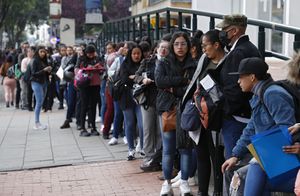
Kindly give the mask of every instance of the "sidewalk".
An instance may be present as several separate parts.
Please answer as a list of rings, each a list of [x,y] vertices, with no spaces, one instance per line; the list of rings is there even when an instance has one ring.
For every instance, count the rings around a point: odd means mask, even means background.
[[[109,161],[122,160],[126,159],[127,153],[127,146],[120,141],[120,144],[115,146],[108,146],[106,141],[105,141],[100,137],[79,137],[79,132],[75,127],[75,123],[71,123],[71,128],[67,129],[61,129],[59,128],[64,121],[66,110],[57,110],[54,104],[53,112],[41,113],[41,122],[48,125],[47,130],[33,130],[34,120],[34,112],[18,110],[13,107],[5,108],[1,102],[0,115],[0,171],[15,170],[66,165],[71,165],[79,163],[88,163],[98,161]],[[98,122],[97,126],[99,131],[100,124]]]
[[[159,194],[162,182],[158,180],[157,176],[161,173],[160,172],[148,173],[142,173],[139,169],[140,160],[133,161],[122,161],[88,164],[73,166],[68,166],[34,170],[30,170],[10,172],[0,172],[0,195],[6,196],[13,195],[18,195],[45,196],[49,195],[62,196],[95,196],[106,195],[110,196],[117,195],[123,196],[128,195],[132,196],[151,195],[155,196]],[[178,188],[173,190],[179,195]]]
[[[75,128],[75,123],[72,123],[71,128],[62,130],[58,128],[64,120],[65,110],[57,110],[55,105],[52,113],[41,113],[41,122],[49,124],[48,129],[41,131],[33,130],[34,113],[13,108],[5,108],[3,101],[0,106],[0,195],[7,196],[13,195],[14,196],[25,195],[36,196],[53,195],[58,196],[81,195],[92,196],[107,195],[111,196],[116,195],[159,195],[162,182],[158,178],[162,172],[143,173],[139,168],[142,160],[126,161],[127,153],[127,146],[121,142],[122,138],[119,139],[120,144],[113,146],[107,146],[107,140],[103,140],[101,136],[95,137],[79,137],[79,132]],[[193,185],[192,190],[195,195],[197,192],[197,187]],[[179,195],[179,189],[175,187],[174,191],[175,195]],[[0,94],[4,93],[0,86]],[[98,129],[101,124],[97,123]]]

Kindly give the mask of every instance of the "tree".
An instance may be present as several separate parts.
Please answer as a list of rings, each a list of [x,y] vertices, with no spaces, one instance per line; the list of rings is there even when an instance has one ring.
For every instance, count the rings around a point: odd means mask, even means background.
[[[10,0],[1,0],[0,3],[0,29],[1,29],[6,18],[10,9],[10,8],[12,5],[10,2]]]
[[[103,14],[104,22],[115,19],[119,19],[125,17],[130,16],[129,8],[131,4],[131,1],[127,0],[103,0]],[[121,10],[123,11],[120,11]]]
[[[0,15],[0,28],[4,29],[8,33],[9,39],[9,45],[13,46],[17,42],[21,41],[22,34],[27,24],[28,25],[33,25],[38,26],[42,20],[47,20],[48,15],[49,11],[49,0],[15,0],[11,1],[5,0],[0,0],[0,10],[6,9]]]

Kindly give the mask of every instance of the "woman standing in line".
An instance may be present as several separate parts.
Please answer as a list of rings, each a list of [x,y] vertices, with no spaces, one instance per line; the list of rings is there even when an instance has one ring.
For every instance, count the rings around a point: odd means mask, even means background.
[[[123,111],[125,124],[125,132],[128,143],[128,149],[129,147],[128,156],[128,161],[135,159],[134,135],[136,128],[136,124],[140,132],[139,133],[141,150],[143,147],[143,132],[142,115],[140,106],[136,104],[133,98],[132,94],[132,90],[134,82],[135,77],[136,77],[135,73],[138,69],[143,58],[142,50],[140,46],[136,45],[131,49],[129,50],[127,55],[120,68],[120,75],[123,86],[122,95],[119,101],[120,107]]]
[[[43,102],[47,91],[47,87],[49,75],[51,72],[52,68],[49,64],[48,66],[47,57],[47,52],[44,46],[39,46],[34,56],[31,68],[31,76],[30,81],[31,79],[31,84],[36,100],[36,104],[34,112],[35,112],[35,124],[33,128],[37,130],[38,129],[39,129],[43,130],[47,128],[47,126],[40,123],[40,114]]]
[[[182,31],[174,33],[170,42],[170,54],[166,58],[159,61],[155,70],[155,82],[159,90],[157,98],[157,110],[160,115],[165,112],[171,111],[177,108],[177,105],[182,98],[186,88],[193,75],[196,66],[189,52],[191,47],[188,35]],[[169,195],[173,194],[171,183],[173,165],[176,149],[177,147],[180,151],[181,157],[181,161],[180,165],[181,169],[181,179],[180,190],[181,194],[190,194],[191,191],[187,181],[189,174],[192,150],[192,142],[188,141],[188,135],[187,137],[178,132],[176,128],[172,130],[164,130],[163,127],[162,132],[163,152],[162,165],[165,181],[162,186],[160,195]],[[180,115],[176,110],[176,115]]]
[[[4,77],[3,80],[4,89],[5,95],[6,107],[10,107],[10,105],[13,106],[13,101],[15,97],[16,81],[14,77],[13,75],[13,77],[8,74],[8,70],[11,66],[15,66],[13,64],[13,60],[12,56],[8,56],[5,61],[3,65],[1,67],[0,74]]]

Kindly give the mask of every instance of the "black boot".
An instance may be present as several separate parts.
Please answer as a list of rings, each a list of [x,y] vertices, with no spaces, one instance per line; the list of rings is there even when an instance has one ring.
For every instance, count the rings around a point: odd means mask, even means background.
[[[69,120],[65,120],[63,124],[60,128],[61,129],[70,128]]]
[[[7,108],[10,107],[9,102],[6,102],[6,106]]]
[[[98,131],[97,132],[96,128],[93,128],[91,131],[91,135],[94,136],[99,136],[100,135]]]
[[[87,131],[84,127],[80,133],[80,136],[85,137],[89,137],[90,135],[89,131],[88,133]]]

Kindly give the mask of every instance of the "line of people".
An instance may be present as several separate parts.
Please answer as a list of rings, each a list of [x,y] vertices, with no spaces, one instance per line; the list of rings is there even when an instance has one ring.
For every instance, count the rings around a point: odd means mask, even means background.
[[[38,48],[31,64],[31,85],[36,99],[35,110],[35,129],[47,128],[39,122],[39,115],[46,93],[46,87],[50,85],[60,66],[63,72],[60,82],[65,88],[61,91],[66,92],[67,114],[61,129],[69,128],[73,117],[76,117],[77,128],[83,137],[102,135],[109,145],[117,145],[122,134],[127,141],[128,149],[127,161],[135,160],[137,154],[144,158],[140,167],[144,171],[154,171],[162,169],[164,181],[159,195],[173,195],[173,187],[179,187],[181,195],[192,195],[188,180],[197,174],[198,182],[198,196],[208,196],[211,171],[213,171],[214,183],[214,195],[230,195],[230,184],[235,170],[244,165],[248,165],[244,188],[241,192],[245,195],[269,195],[271,191],[281,191],[292,192],[294,188],[296,173],[287,182],[275,187],[270,186],[266,174],[249,153],[246,147],[250,142],[250,136],[281,125],[290,126],[293,134],[297,129],[292,127],[296,122],[295,114],[296,110],[292,95],[282,87],[273,84],[261,95],[263,87],[273,81],[271,75],[267,73],[268,68],[256,46],[251,42],[246,34],[247,24],[247,17],[243,15],[226,15],[221,23],[215,26],[221,30],[214,29],[204,33],[199,31],[190,37],[188,33],[179,31],[164,36],[160,41],[153,45],[149,37],[144,37],[140,40],[117,43],[107,42],[105,56],[97,55],[95,46],[78,47],[73,55],[73,47],[66,47],[67,55],[62,58],[55,72],[46,50],[43,46]],[[215,111],[197,110],[204,107],[204,97],[197,101],[197,96],[206,91],[211,84],[218,87],[222,95]],[[200,114],[201,123],[194,129],[185,130],[183,114],[187,107],[195,108]],[[300,72],[299,54],[296,54],[289,65],[288,81],[299,90]],[[299,154],[298,143],[284,148],[284,152]],[[97,130],[96,123],[97,104],[103,127]],[[80,77],[89,81],[85,86],[78,86]],[[181,171],[174,176],[174,167]]]

